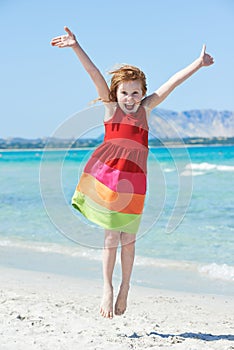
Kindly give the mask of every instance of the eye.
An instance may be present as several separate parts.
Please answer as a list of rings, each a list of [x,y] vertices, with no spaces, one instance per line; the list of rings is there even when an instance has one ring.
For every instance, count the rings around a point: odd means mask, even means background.
[[[134,95],[138,95],[140,93],[138,91],[134,91],[133,93]]]
[[[127,92],[125,91],[121,91],[121,94],[126,95],[127,95]]]

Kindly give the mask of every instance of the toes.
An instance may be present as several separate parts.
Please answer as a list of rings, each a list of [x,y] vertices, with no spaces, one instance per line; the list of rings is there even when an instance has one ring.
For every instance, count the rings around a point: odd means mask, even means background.
[[[125,310],[126,309],[122,310],[118,308],[116,309],[115,310],[115,315],[123,315],[125,311]]]
[[[112,319],[113,317],[113,312],[111,311],[106,311],[102,309],[101,308],[100,313],[104,318],[108,318]]]

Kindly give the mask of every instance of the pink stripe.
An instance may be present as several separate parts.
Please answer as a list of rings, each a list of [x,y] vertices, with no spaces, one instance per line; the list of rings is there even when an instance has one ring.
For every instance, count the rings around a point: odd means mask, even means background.
[[[86,165],[84,172],[91,175],[106,186],[112,190],[116,192],[122,193],[126,193],[145,194],[146,192],[146,175],[143,173],[133,173],[121,171],[117,169],[112,168],[98,160],[94,158],[91,158]]]

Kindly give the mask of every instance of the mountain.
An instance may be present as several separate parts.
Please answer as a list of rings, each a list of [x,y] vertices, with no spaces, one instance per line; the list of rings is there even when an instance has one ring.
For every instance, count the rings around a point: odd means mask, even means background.
[[[151,112],[151,116],[149,120],[149,144],[153,146],[164,145],[165,143],[178,145],[182,143],[189,144],[234,144],[234,112],[229,111],[205,110],[194,110],[178,112],[156,108]],[[14,138],[0,139],[0,149],[20,149],[24,148],[29,149],[42,149],[46,146],[52,148],[69,148],[94,147],[102,142],[104,134],[97,134],[99,128],[95,136],[88,133],[78,139],[47,137],[35,139],[25,139],[17,137]]]
[[[169,139],[192,138],[197,137],[206,138],[223,137],[228,138],[234,136],[234,112],[230,111],[219,111],[210,109],[206,110],[194,110],[178,112],[156,108],[152,111],[149,123],[151,137],[156,137],[160,139]]]

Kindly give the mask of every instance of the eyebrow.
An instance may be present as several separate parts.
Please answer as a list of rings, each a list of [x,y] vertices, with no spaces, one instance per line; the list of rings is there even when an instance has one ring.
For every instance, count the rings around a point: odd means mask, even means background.
[[[123,88],[121,88],[120,90],[121,92],[125,92],[129,89]],[[131,92],[139,92],[142,90],[138,89],[135,89]]]

